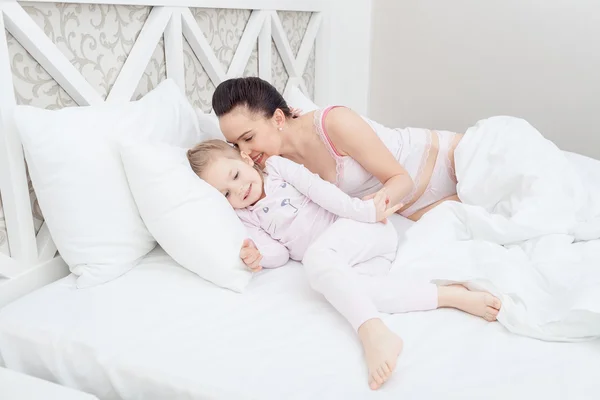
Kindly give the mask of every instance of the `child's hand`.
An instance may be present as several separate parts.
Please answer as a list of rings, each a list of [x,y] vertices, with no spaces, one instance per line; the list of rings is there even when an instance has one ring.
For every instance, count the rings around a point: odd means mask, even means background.
[[[291,113],[293,118],[294,118],[298,117],[302,115],[302,110],[297,108],[289,107]]]
[[[372,198],[375,205],[376,213],[376,222],[387,223],[387,218],[396,212],[403,207],[403,204],[398,204],[392,207],[388,208],[390,202],[389,197],[386,192],[385,188],[382,189],[375,193],[376,194],[369,195],[364,198],[366,200]]]
[[[261,270],[260,261],[262,260],[262,256],[252,240],[248,239],[245,239],[242,246],[240,253],[240,257],[249,269],[253,272],[257,272]]]

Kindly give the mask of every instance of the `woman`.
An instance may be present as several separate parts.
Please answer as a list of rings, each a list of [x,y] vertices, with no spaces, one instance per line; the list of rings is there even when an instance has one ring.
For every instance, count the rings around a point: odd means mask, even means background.
[[[389,197],[389,208],[403,203],[399,213],[416,221],[425,213],[442,202],[449,200],[458,201],[454,171],[454,151],[463,135],[450,132],[408,128],[401,130],[390,129],[361,117],[349,109],[342,107],[331,107],[294,117],[284,99],[273,86],[260,78],[250,77],[227,80],[218,86],[213,96],[213,108],[219,119],[220,127],[227,140],[237,146],[262,167],[269,156],[278,155],[303,165],[323,179],[335,184],[352,197],[373,197],[381,190]],[[357,329],[369,368],[370,388],[377,389],[390,377],[401,349],[401,340],[377,317],[365,322]],[[487,320],[495,320],[501,305],[499,300],[488,293],[471,292],[462,286],[438,287],[438,307],[452,307],[483,317]]]

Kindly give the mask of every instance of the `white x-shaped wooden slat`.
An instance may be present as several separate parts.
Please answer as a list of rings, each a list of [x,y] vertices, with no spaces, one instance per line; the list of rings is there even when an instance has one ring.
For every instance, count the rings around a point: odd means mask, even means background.
[[[152,9],[134,45],[105,102],[123,102],[131,100],[160,39],[164,37],[167,77],[175,80],[181,89],[185,90],[183,43],[184,36],[215,86],[229,78],[242,76],[255,44],[258,39],[258,57],[259,77],[271,82],[271,41],[275,43],[289,76],[284,94],[297,85],[306,94],[307,90],[302,76],[313,48],[322,18],[320,13],[313,12],[296,58],[293,53],[289,41],[276,11],[266,10],[253,10],[227,71],[224,70],[189,8],[181,7],[157,6]],[[10,277],[21,271],[18,264],[32,265],[52,258],[56,251],[47,227],[43,226],[36,240],[34,231],[23,157],[19,137],[8,116],[17,104],[12,90],[0,90],[0,126],[5,130],[0,139],[0,188],[2,193],[11,254],[14,263],[3,262],[0,274]],[[13,86],[6,40],[3,30],[7,30],[79,105],[92,105],[104,102],[100,95],[70,62],[17,2],[0,3],[0,87],[9,88]]]
[[[302,76],[314,45],[321,21],[321,13],[313,12],[296,58],[294,55],[281,22],[276,11],[253,10],[228,70],[224,72],[220,63],[189,9],[173,7],[154,7],[146,21],[106,100],[107,101],[126,101],[130,100],[160,40],[164,33],[167,77],[174,79],[184,89],[183,44],[181,37],[185,37],[215,86],[229,78],[242,75],[257,40],[259,40],[259,74],[262,78],[271,81],[271,36],[275,43],[289,76],[286,91],[291,87],[296,86],[307,92]],[[102,103],[102,98],[44,33],[18,3],[10,3],[3,6],[6,28],[17,40],[79,105],[88,105]]]

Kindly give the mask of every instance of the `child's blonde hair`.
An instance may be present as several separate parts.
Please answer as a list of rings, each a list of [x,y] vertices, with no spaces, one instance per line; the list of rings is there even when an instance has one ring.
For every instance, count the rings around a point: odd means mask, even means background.
[[[214,140],[209,140],[199,143],[187,152],[187,157],[193,171],[199,176],[203,173],[210,164],[218,157],[224,157],[234,159],[242,159],[238,150],[224,141],[223,140],[213,139]]]

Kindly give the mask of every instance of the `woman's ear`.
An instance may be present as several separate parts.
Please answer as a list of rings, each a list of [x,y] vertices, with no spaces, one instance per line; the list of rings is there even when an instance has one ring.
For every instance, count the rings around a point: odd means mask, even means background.
[[[254,166],[255,163],[254,162],[250,156],[244,152],[240,152],[240,154],[242,158],[242,160],[248,164],[248,165],[253,166]]]
[[[285,124],[286,120],[285,114],[280,108],[276,109],[273,118],[274,122],[278,130],[282,130]]]

